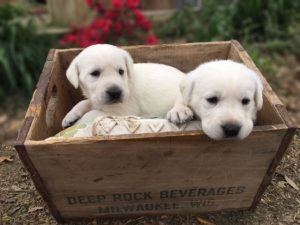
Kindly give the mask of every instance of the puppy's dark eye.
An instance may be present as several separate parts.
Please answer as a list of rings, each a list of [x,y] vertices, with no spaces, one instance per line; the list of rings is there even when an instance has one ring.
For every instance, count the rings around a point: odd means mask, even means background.
[[[89,74],[95,77],[98,77],[100,75],[100,71],[98,70],[96,70],[91,73]]]
[[[251,100],[247,98],[243,98],[242,101],[243,106],[244,105],[248,105],[250,101]]]
[[[217,104],[219,100],[218,97],[214,97],[216,96],[212,97],[206,99],[208,103],[209,102],[211,104]]]
[[[124,70],[123,69],[119,69],[119,71],[118,71],[120,75],[123,75],[124,74]]]

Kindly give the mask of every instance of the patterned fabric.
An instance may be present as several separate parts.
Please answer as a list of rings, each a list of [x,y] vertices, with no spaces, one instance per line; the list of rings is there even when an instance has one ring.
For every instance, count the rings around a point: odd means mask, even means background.
[[[192,121],[178,125],[171,123],[165,119],[159,119],[157,118],[153,119],[141,118],[133,116],[122,117],[112,116],[102,116],[95,119],[94,123],[78,124],[70,127],[60,132],[51,138],[59,138],[80,137],[103,136],[112,135],[131,134],[154,133],[165,132],[180,131],[184,131],[201,130],[201,121]]]

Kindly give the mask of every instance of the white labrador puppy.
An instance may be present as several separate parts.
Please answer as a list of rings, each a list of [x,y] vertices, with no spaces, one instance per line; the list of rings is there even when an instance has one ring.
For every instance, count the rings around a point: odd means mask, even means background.
[[[66,115],[62,122],[62,127],[67,127],[78,121],[78,123],[85,122],[92,122],[97,116],[104,115],[122,116],[131,115],[145,117],[166,117],[166,113],[171,109],[180,93],[179,86],[180,81],[184,77],[184,73],[175,68],[166,65],[150,63],[144,63],[134,64],[132,59],[128,52],[118,47],[106,44],[97,44],[84,49],[71,63],[66,73],[68,79],[72,85],[76,88],[80,87],[84,95],[87,99],[80,102]]]
[[[202,130],[210,137],[218,140],[223,138],[232,137],[242,139],[248,136],[252,130],[256,117],[257,110],[261,110],[263,103],[263,86],[261,81],[257,74],[242,64],[234,62],[230,60],[222,60],[205,63],[194,70],[187,74],[180,84],[181,96],[177,100],[175,105],[168,113],[167,118],[174,123],[182,123],[191,119],[193,114],[202,121]]]

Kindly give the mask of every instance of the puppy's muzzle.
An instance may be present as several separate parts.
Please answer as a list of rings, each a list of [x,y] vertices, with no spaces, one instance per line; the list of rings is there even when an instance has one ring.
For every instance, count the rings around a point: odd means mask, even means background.
[[[119,87],[115,86],[114,86],[110,87],[110,88],[106,90],[106,93],[108,97],[109,103],[114,103],[121,102],[122,98],[122,91]]]
[[[224,134],[226,138],[227,137],[234,137],[238,136],[239,132],[241,128],[241,126],[237,124],[232,123],[228,123],[226,124],[225,124],[221,126]]]

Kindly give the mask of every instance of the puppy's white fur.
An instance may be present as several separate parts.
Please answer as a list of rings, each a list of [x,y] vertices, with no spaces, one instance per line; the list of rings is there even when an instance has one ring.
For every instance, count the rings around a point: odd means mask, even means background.
[[[97,44],[89,47],[83,50],[71,63],[67,71],[67,78],[75,88],[80,87],[83,93],[87,99],[80,102],[66,115],[62,122],[62,126],[66,127],[70,125],[80,118],[79,123],[93,121],[96,116],[103,115],[132,115],[144,117],[165,117],[167,112],[171,109],[180,94],[179,87],[179,83],[185,74],[173,67],[161,64],[147,63],[143,63],[133,64],[133,61],[129,53],[115,46],[104,44]],[[121,98],[116,102],[110,102],[107,92],[112,87],[117,87],[121,92]],[[95,71],[99,71],[101,75],[97,76],[90,75]],[[119,72],[120,69],[124,71],[123,76]]]
[[[178,99],[174,107],[169,111],[167,116],[170,121],[176,123],[181,123],[191,119],[192,114],[201,119],[203,131],[210,137],[214,139],[222,139],[226,137],[223,126],[227,124],[233,124],[241,127],[236,137],[242,139],[248,136],[252,130],[253,124],[256,119],[257,110],[261,110],[263,103],[263,86],[261,81],[257,74],[242,64],[227,60],[221,60],[204,63],[194,70],[187,74],[180,84],[181,95]],[[209,99],[216,97],[218,99],[217,103],[210,103]],[[243,99],[249,99],[249,104],[243,104]]]

